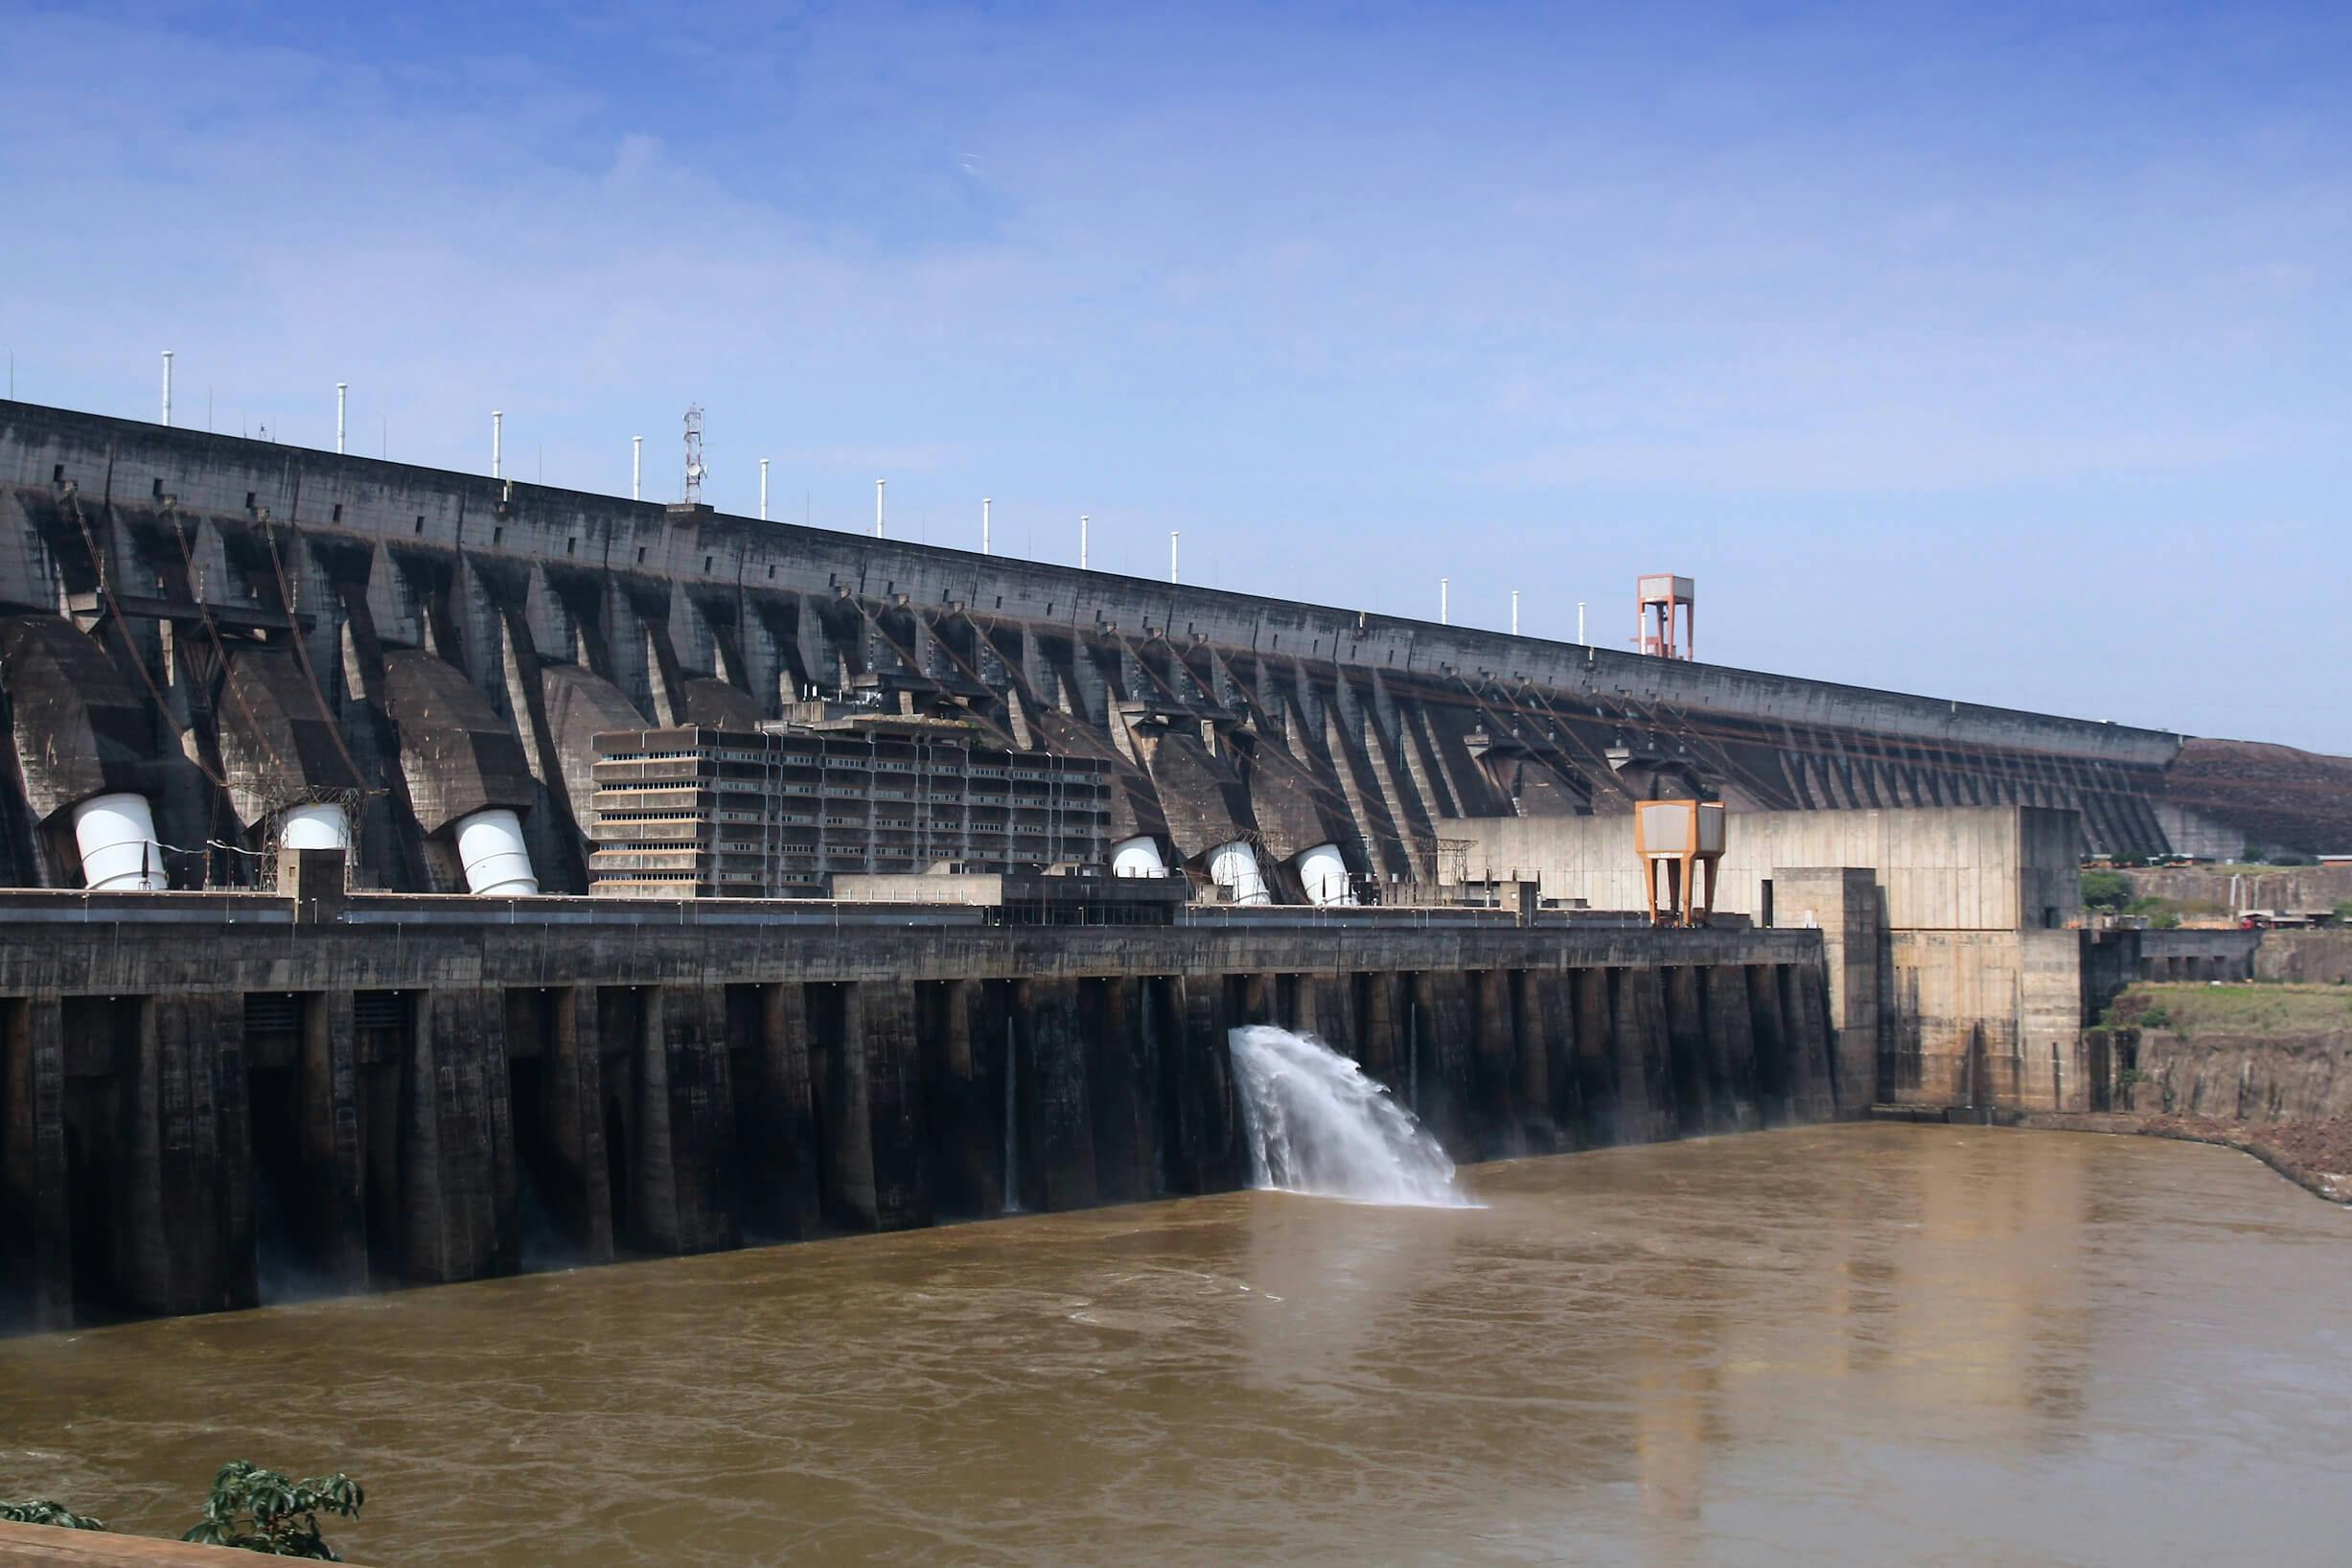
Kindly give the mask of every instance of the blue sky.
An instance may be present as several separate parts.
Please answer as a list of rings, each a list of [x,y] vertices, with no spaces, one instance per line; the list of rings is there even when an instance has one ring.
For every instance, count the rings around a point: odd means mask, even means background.
[[[676,494],[682,408],[705,405],[711,500],[749,513],[768,456],[776,516],[862,530],[887,475],[893,533],[976,546],[981,496],[993,496],[999,549],[1071,562],[1088,512],[1096,566],[1158,573],[1180,527],[1187,578],[1433,618],[1446,575],[1456,621],[1504,627],[1516,587],[1527,632],[1571,637],[1584,599],[1597,642],[1628,636],[1634,574],[1671,568],[1698,578],[1701,651],[1710,660],[2126,722],[2351,751],[2352,10],[2314,7],[763,7],[588,0],[577,7],[30,6],[0,0],[0,334],[25,399],[153,418],[160,348],[176,351],[178,420],[331,447],[334,381],[351,381],[354,449],[448,468],[487,468],[490,409],[503,408],[511,474],[625,495],[631,434],[647,436],[649,496]]]

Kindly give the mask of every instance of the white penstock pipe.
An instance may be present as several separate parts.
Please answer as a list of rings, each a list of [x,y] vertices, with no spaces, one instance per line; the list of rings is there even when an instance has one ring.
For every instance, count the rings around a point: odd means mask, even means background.
[[[1271,902],[1271,896],[1252,845],[1247,841],[1233,841],[1217,846],[1211,852],[1209,865],[1211,877],[1216,885],[1229,890],[1233,904],[1246,906],[1265,905]]]
[[[1135,877],[1158,877],[1165,874],[1165,864],[1156,840],[1148,836],[1138,836],[1119,842],[1112,849],[1112,873],[1115,878]]]
[[[72,817],[86,887],[94,890],[164,890],[169,885],[149,800],[136,793],[118,793],[92,797],[73,807]]]
[[[288,808],[282,819],[279,844],[284,849],[322,849],[348,850],[351,846],[348,820],[341,805],[321,802]]]
[[[1336,844],[1326,842],[1301,853],[1296,866],[1309,902],[1318,906],[1347,906],[1355,902],[1344,856]]]
[[[457,843],[470,891],[477,895],[509,897],[537,896],[539,887],[522,836],[519,816],[512,808],[488,808],[467,817],[458,823]]]

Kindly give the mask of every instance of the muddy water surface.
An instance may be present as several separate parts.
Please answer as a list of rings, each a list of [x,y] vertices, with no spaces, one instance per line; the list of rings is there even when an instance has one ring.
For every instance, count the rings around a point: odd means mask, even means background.
[[[131,1530],[176,1531],[221,1458],[352,1470],[370,1487],[366,1521],[330,1533],[353,1558],[385,1564],[1280,1562],[1284,1563],[2342,1563],[2352,1533],[2352,1220],[2229,1151],[2149,1141],[1968,1129],[1854,1125],[1473,1168],[1481,1210],[1380,1210],[1280,1194],[1243,1194],[0,1341],[0,1497],[47,1492]]]

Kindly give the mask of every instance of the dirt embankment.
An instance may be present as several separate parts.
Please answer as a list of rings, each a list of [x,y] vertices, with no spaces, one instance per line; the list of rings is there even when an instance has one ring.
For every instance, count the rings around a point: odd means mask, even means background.
[[[2140,984],[2119,993],[2100,1026],[2111,1035],[2114,1083],[2110,1105],[2118,1112],[2266,1122],[2313,1122],[2352,1115],[2352,987],[2272,984]]]
[[[2185,1035],[2163,1029],[2117,1032],[2124,1060],[2111,1103],[2119,1111],[2260,1121],[2311,1121],[2352,1114],[2352,1031],[2335,1030],[2310,1034],[2201,1033]]]
[[[2352,1204],[2352,1115],[2302,1121],[2264,1122],[2164,1114],[2067,1114],[2035,1113],[2022,1118],[2021,1125],[2037,1129],[2142,1135],[2220,1144],[2248,1153],[2310,1192],[2333,1203]]]
[[[2053,1129],[2130,1133],[2216,1143],[2245,1151],[2314,1193],[2334,1202],[2352,1203],[2352,988],[2339,985],[2141,983],[2119,994],[2099,1026],[2110,1036],[2111,1113],[2031,1115],[2023,1124]]]

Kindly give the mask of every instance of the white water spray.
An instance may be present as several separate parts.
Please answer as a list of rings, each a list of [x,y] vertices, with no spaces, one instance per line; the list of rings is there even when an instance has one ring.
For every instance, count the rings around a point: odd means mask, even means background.
[[[1408,1003],[1408,1031],[1407,1036],[1408,1057],[1408,1105],[1417,1116],[1420,1101],[1420,1052],[1418,1031],[1418,1002]]]
[[[1476,1207],[1455,1186],[1455,1166],[1429,1133],[1377,1083],[1320,1041],[1269,1026],[1235,1027],[1229,1035],[1245,1128],[1250,1143],[1255,1187],[1372,1204],[1413,1207]]]

